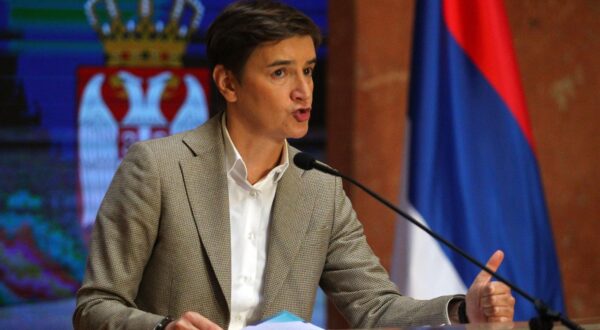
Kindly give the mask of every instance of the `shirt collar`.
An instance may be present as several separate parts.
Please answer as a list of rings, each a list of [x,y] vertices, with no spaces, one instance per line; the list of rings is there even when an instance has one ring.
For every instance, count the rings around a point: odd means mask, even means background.
[[[232,176],[241,178],[247,181],[247,168],[243,159],[232,141],[226,126],[226,113],[223,113],[221,120],[221,124],[225,149],[225,162],[227,173]],[[264,177],[259,180],[259,182],[268,177],[273,176],[274,183],[277,183],[281,178],[289,166],[288,143],[285,139],[282,155],[281,154],[279,165],[275,167]]]

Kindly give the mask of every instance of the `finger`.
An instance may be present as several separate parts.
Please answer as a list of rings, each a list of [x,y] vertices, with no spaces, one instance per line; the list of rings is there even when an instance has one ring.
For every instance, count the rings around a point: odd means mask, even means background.
[[[497,317],[508,317],[512,318],[514,311],[515,310],[511,307],[507,306],[494,306],[490,307],[485,307],[481,310],[483,310],[483,314],[488,318]]]
[[[515,299],[512,295],[508,294],[504,294],[500,295],[495,295],[483,298],[482,298],[480,303],[481,307],[504,306],[514,307],[515,303]]]
[[[497,250],[489,259],[486,265],[487,268],[494,272],[496,271],[502,262],[504,257],[504,253],[500,250]],[[477,276],[474,281],[472,285],[482,285],[489,282],[493,276],[489,274],[483,269]]]
[[[489,296],[510,294],[512,289],[503,283],[495,281],[491,281],[493,282],[489,282],[482,287],[481,290],[480,294],[482,298]]]
[[[511,319],[507,317],[491,317],[487,319],[487,322],[498,323],[503,323],[512,322],[512,319]],[[507,329],[503,327],[502,327],[502,329]],[[512,328],[511,326],[510,328]]]
[[[222,330],[219,326],[214,323],[207,318],[198,313],[194,312],[187,312],[182,315],[182,319],[184,319],[190,322],[195,328],[203,330]]]
[[[187,319],[180,318],[168,324],[165,329],[168,330],[175,330],[190,329],[194,329],[194,328]]]

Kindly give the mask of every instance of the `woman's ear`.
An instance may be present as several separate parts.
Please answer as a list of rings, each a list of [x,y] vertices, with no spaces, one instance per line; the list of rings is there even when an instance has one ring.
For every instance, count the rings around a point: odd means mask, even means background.
[[[220,64],[214,67],[213,74],[213,79],[218,90],[228,103],[232,103],[237,101],[236,86],[236,79],[231,71],[226,69],[223,65]]]

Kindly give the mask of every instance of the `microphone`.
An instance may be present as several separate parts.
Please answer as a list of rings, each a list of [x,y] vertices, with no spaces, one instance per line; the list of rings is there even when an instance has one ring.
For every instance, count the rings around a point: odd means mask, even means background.
[[[323,164],[318,162],[313,156],[309,154],[304,152],[300,152],[295,155],[293,160],[295,165],[303,170],[307,170],[316,169],[323,172],[336,176],[340,176],[340,173],[336,170]]]
[[[318,161],[310,154],[304,152],[300,152],[295,155],[293,160],[295,165],[301,169],[308,171],[314,169],[331,175],[340,177],[359,187],[368,194],[404,218],[424,231],[435,239],[463,257],[476,266],[494,277],[501,282],[505,284],[534,305],[540,317],[533,318],[529,322],[530,329],[541,330],[552,329],[553,321],[559,321],[571,330],[584,330],[581,326],[564,316],[559,312],[553,310],[541,300],[533,297],[523,290],[486,266],[470,255],[440,235],[430,229],[410,215],[354,179]]]

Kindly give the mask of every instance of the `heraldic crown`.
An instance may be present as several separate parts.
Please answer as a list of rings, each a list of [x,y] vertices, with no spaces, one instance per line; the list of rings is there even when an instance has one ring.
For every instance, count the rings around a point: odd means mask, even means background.
[[[125,26],[122,21],[120,12],[114,0],[104,0],[109,22],[100,23],[97,13],[97,4],[102,0],[88,0],[84,6],[86,15],[89,22],[99,35],[107,56],[107,66],[140,67],[182,67],[182,55],[185,53],[190,36],[196,31],[204,13],[204,6],[197,0],[174,0],[166,26],[160,21],[152,22],[154,6],[152,0],[138,0],[138,21],[129,20]],[[191,8],[192,14],[189,25],[180,25],[180,20],[187,4]]]

